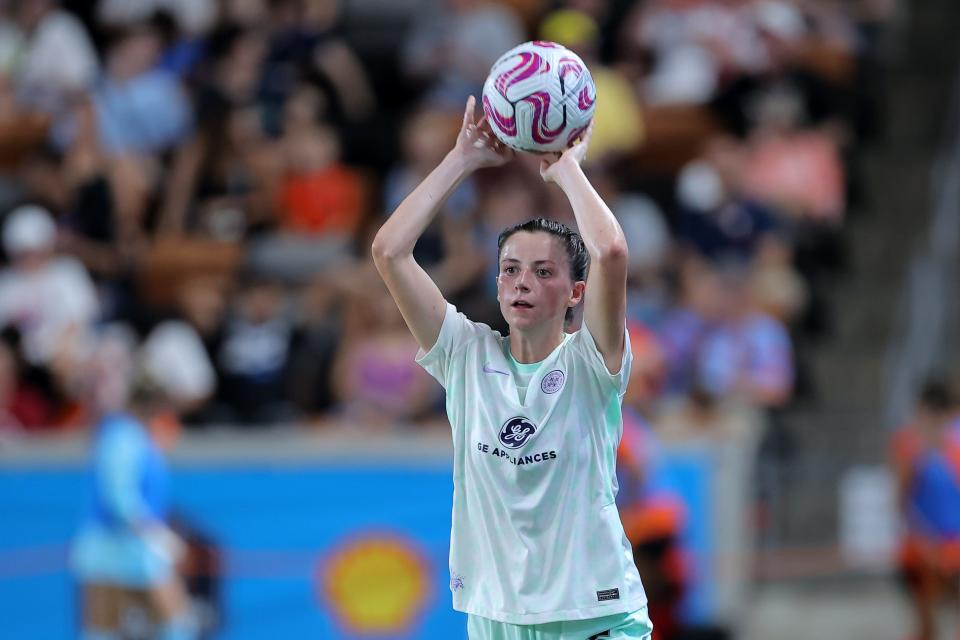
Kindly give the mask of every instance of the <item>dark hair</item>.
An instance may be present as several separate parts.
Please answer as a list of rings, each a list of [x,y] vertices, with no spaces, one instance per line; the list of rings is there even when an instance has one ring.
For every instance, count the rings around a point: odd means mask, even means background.
[[[954,391],[945,381],[935,378],[926,381],[920,390],[919,395],[919,402],[927,409],[936,413],[946,413],[952,410],[956,407],[957,401]]]
[[[561,243],[566,253],[570,270],[570,277],[574,282],[586,280],[590,261],[590,257],[580,234],[560,222],[543,218],[537,218],[505,228],[498,236],[498,262],[505,242],[513,235],[518,232],[526,232],[530,233],[543,232],[555,236]],[[570,322],[573,316],[573,309],[568,307],[565,317],[565,322]]]

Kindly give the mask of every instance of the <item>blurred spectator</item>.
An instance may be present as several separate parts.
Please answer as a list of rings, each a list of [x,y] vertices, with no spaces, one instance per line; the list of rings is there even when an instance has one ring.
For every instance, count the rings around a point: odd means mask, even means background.
[[[151,153],[166,150],[181,140],[189,131],[191,120],[189,99],[174,74],[157,66],[169,35],[163,31],[164,25],[156,22],[146,22],[130,26],[114,38],[106,52],[106,73],[93,89],[92,98],[97,120],[97,129],[102,147],[110,155]]]
[[[427,90],[426,100],[432,104],[456,110],[464,104],[469,95],[481,96],[483,84],[494,62],[505,52],[525,40],[523,28],[515,12],[508,6],[487,0],[434,0],[432,7],[423,11],[414,22],[403,46],[403,68],[408,76]]]
[[[224,326],[223,336],[216,358],[216,366],[219,376],[215,414],[218,422],[228,424],[265,425],[291,421],[298,417],[298,412],[286,396],[286,387],[294,330],[292,312],[284,286],[275,280],[252,273],[243,276],[235,305]]]
[[[324,100],[329,103],[329,112],[347,120],[362,121],[371,116],[376,106],[376,99],[363,63],[338,31],[341,5],[338,0],[272,0],[268,3],[272,37],[267,58],[266,90],[267,96],[281,104],[296,91],[297,85],[302,79],[318,79],[317,84],[325,89]]]
[[[745,197],[741,189],[742,177],[743,149],[734,140],[722,138],[711,141],[703,158],[685,166],[677,179],[677,198],[680,212],[677,227],[678,239],[702,256],[710,259],[733,258],[750,260],[764,237],[779,226],[770,211],[756,201]]]
[[[99,315],[99,305],[93,283],[83,266],[74,259],[58,254],[55,249],[57,229],[48,211],[36,206],[28,205],[19,208],[9,214],[3,225],[3,246],[12,263],[0,273],[0,326],[15,325],[23,334],[25,355],[30,363],[37,365],[49,365],[57,358],[71,358],[75,350],[82,347]]]
[[[63,197],[51,198],[51,190],[45,191],[48,201],[56,202],[64,212],[57,242],[63,251],[73,255],[81,261],[93,277],[97,285],[105,319],[127,319],[135,314],[133,307],[137,297],[133,287],[132,276],[146,247],[147,237],[145,222],[149,197],[149,183],[145,165],[133,157],[107,158],[99,145],[92,104],[88,103],[75,110],[76,135],[61,164],[58,178],[64,189]]]
[[[753,44],[749,25],[735,3],[718,3],[700,0],[687,1],[667,0],[655,0],[645,3],[637,3],[625,22],[623,32],[629,48],[646,52],[650,68],[643,84],[643,96],[650,104],[704,104],[712,98],[727,67],[734,66],[741,60],[751,61]]]
[[[709,276],[718,290],[718,314],[714,319],[715,325],[702,343],[698,361],[698,377],[704,388],[712,395],[740,397],[759,407],[775,407],[784,405],[791,397],[793,385],[793,364],[791,342],[783,326],[777,320],[757,310],[749,285],[749,273],[742,264],[725,264]]]
[[[200,390],[194,391],[191,385],[184,385],[184,390],[189,392],[188,401],[181,406],[185,423],[189,426],[222,420],[224,412],[218,409],[216,399],[219,376],[215,365],[224,337],[224,331],[230,296],[233,292],[233,285],[220,276],[210,274],[190,278],[181,283],[175,295],[173,310],[166,323],[176,326],[187,325],[192,336],[184,335],[183,345],[187,350],[188,362],[175,367],[187,367],[188,377],[201,381]],[[161,323],[155,331],[165,324]]]
[[[667,312],[658,329],[658,336],[664,352],[666,367],[664,393],[668,396],[683,395],[690,391],[697,382],[696,365],[698,355],[711,327],[711,319],[717,315],[717,309],[720,304],[718,288],[709,276],[709,271],[701,261],[688,261],[681,265],[679,276],[679,294],[675,306]]]
[[[899,568],[910,593],[915,619],[915,637],[919,640],[935,640],[937,636],[937,610],[943,597],[950,592],[960,572],[960,479],[960,442],[951,436],[951,422],[957,414],[958,403],[949,387],[940,380],[931,380],[920,390],[912,422],[895,433],[892,442],[892,464],[897,482],[898,499],[904,530],[899,556]]]
[[[176,316],[189,324],[199,337],[209,355],[214,354],[219,345],[228,304],[228,297],[232,292],[230,284],[219,277],[212,275],[205,277],[196,277],[185,281],[177,292],[176,299]]]
[[[795,97],[804,122],[818,126],[832,119],[842,117],[847,111],[847,101],[841,79],[827,78],[821,70],[808,62],[809,43],[816,42],[809,32],[811,25],[797,3],[774,0],[745,3],[753,43],[757,50],[748,57],[752,64],[741,66],[728,82],[724,84],[711,104],[731,129],[739,135],[747,135],[759,122],[763,110],[758,105],[769,95],[790,95]],[[840,56],[850,56],[850,51],[842,51]],[[838,66],[835,60],[827,69]]]
[[[340,162],[340,142],[334,130],[299,115],[296,110],[298,104],[295,98],[290,104],[281,145],[284,161],[285,173],[280,182],[278,215],[281,228],[292,233],[320,236],[349,238],[358,229],[363,211],[362,185],[358,175]]]
[[[64,115],[73,99],[78,98],[92,86],[99,72],[99,63],[94,46],[83,24],[73,14],[61,9],[57,0],[24,0],[15,4],[12,13],[14,29],[8,28],[6,36],[12,38],[11,43],[18,42],[10,48],[18,52],[16,56],[10,56],[7,69],[0,69],[11,77],[14,97],[19,104],[56,116]]]
[[[275,208],[277,227],[275,231],[258,239],[251,249],[251,260],[257,269],[291,281],[302,282],[323,268],[343,258],[350,253],[365,212],[363,181],[358,173],[341,162],[341,144],[334,128],[317,122],[315,92],[303,86],[288,104],[284,122],[284,133],[279,142],[282,171],[278,183],[277,203]]]
[[[349,277],[341,278],[341,270],[333,270],[318,277],[304,288],[300,297],[298,323],[290,356],[288,388],[290,399],[303,414],[315,421],[322,420],[324,414],[334,407],[336,400],[333,389],[334,361],[344,333],[344,309],[345,305],[344,284],[351,282]],[[342,271],[350,271],[356,266],[348,263]]]
[[[388,172],[384,186],[383,209],[392,212],[416,186],[439,162],[450,148],[459,129],[462,113],[432,108],[428,106],[417,110],[408,117],[401,131],[402,156],[399,163]],[[467,178],[451,195],[444,204],[444,213],[455,218],[462,218],[470,214],[476,205],[476,189],[473,181]]]
[[[258,100],[267,43],[262,32],[229,27],[212,35],[209,42],[210,56],[205,64],[204,83],[195,96],[197,131],[186,143],[179,146],[169,173],[160,215],[160,230],[170,234],[195,233],[237,241],[251,226],[269,220],[273,211],[273,184],[279,172],[279,153],[269,142],[264,126],[265,116]]]
[[[340,413],[339,418],[355,428],[386,428],[396,425],[406,426],[432,416],[441,406],[442,390],[428,374],[415,363],[418,344],[407,328],[399,311],[385,289],[368,283],[365,291],[354,296],[350,302],[345,319],[346,328],[336,361],[334,378]]]
[[[259,122],[259,116],[254,108],[237,108],[221,113],[223,120],[211,121],[199,136],[181,148],[170,176],[170,189],[187,189],[182,193],[169,190],[162,212],[161,231],[172,234],[184,233],[229,242],[239,242],[253,229],[267,224],[272,217],[275,185],[280,171],[280,152],[264,134]]]

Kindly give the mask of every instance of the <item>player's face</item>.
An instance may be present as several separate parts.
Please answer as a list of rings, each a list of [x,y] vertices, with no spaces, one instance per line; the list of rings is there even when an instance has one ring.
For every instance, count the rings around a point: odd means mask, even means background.
[[[520,329],[532,327],[549,322],[562,321],[568,307],[578,301],[566,254],[556,237],[544,232],[517,232],[508,238],[501,250],[497,283],[498,295],[501,311],[511,328]]]

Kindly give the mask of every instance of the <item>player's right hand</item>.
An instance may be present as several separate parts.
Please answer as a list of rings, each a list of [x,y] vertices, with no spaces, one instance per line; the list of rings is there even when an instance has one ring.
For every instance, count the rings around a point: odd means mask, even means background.
[[[514,151],[509,147],[498,140],[492,131],[486,117],[482,117],[479,121],[475,121],[475,96],[470,96],[467,101],[462,126],[457,138],[454,152],[458,154],[463,162],[466,170],[471,171],[481,168],[500,166],[506,163],[514,157]]]
[[[160,523],[154,523],[144,528],[141,534],[143,541],[159,555],[168,559],[175,564],[183,557],[187,550],[186,544],[178,534],[168,527]]]

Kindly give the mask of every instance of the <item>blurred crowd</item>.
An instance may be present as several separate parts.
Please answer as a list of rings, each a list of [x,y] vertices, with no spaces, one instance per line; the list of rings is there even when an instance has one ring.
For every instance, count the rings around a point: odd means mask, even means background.
[[[636,359],[627,405],[669,438],[738,429],[720,418],[727,402],[774,409],[816,389],[805,371],[802,346],[829,331],[831,314],[822,287],[842,269],[847,213],[857,205],[856,152],[876,130],[877,36],[895,7],[885,0],[412,0],[400,3],[309,0],[0,0],[0,209],[4,261],[0,279],[0,432],[66,431],[88,425],[102,411],[122,404],[133,363],[140,356],[176,394],[188,428],[210,425],[339,424],[369,431],[436,422],[443,414],[441,389],[413,362],[417,347],[370,264],[369,239],[379,224],[452,147],[466,97],[479,94],[489,67],[509,47],[533,37],[560,42],[582,55],[598,86],[598,107],[587,172],[623,225],[631,248],[629,322]],[[505,170],[481,173],[462,185],[417,247],[417,255],[450,300],[474,319],[503,329],[495,299],[496,235],[504,226],[538,215],[574,221],[561,192],[541,182],[532,156]]]

